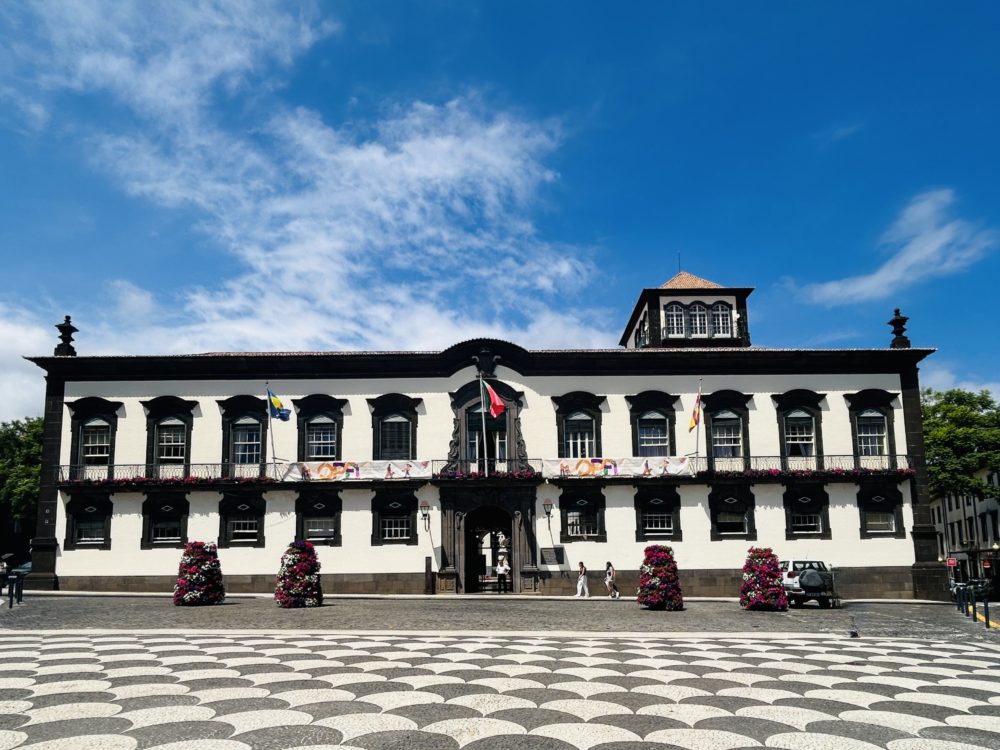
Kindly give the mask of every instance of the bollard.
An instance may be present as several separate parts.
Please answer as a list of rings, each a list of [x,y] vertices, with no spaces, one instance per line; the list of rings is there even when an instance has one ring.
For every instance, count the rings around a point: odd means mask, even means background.
[[[8,588],[8,592],[9,608],[13,608],[15,595],[15,576],[11,574],[7,578]]]
[[[23,603],[23,590],[24,574],[17,574],[16,587],[16,603],[20,605]]]
[[[983,602],[983,610],[984,616],[985,626],[988,630],[990,628],[990,624],[989,605],[988,596],[985,596]]]
[[[976,618],[976,613],[977,601],[976,596],[974,591],[970,591],[971,607],[971,617],[975,622]]]

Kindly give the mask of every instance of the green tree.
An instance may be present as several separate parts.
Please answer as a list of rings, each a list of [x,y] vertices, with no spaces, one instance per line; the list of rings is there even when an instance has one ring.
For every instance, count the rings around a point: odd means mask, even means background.
[[[983,469],[994,471],[1000,470],[1000,406],[987,390],[976,393],[956,388],[941,393],[927,388],[922,394],[923,428],[931,496],[942,497],[948,494],[982,496],[985,488],[982,478],[975,475]]]
[[[30,529],[34,527],[39,493],[43,420],[39,418],[27,418],[22,420],[0,423],[0,518],[7,516]]]

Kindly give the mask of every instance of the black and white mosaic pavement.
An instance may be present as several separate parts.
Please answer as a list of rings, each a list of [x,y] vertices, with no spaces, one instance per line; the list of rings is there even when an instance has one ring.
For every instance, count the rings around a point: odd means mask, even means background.
[[[230,633],[21,634],[7,631],[0,642],[0,750],[145,750],[291,750],[301,748],[524,750],[630,750],[664,748],[731,750],[761,746],[794,750],[962,750],[1000,747],[1000,648],[987,644],[895,639],[724,637],[552,637],[509,635],[418,635]]]

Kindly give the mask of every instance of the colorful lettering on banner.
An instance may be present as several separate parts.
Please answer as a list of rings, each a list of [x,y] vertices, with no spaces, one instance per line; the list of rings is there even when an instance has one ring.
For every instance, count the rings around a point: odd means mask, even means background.
[[[685,456],[680,457],[616,458],[547,459],[542,460],[542,472],[545,477],[577,478],[598,477],[627,477],[686,476],[694,476],[694,464]]]
[[[288,464],[281,481],[343,481],[367,479],[389,480],[426,479],[431,478],[431,461],[404,461],[400,462],[380,461],[362,462],[340,461],[328,461],[326,462],[297,462]]]

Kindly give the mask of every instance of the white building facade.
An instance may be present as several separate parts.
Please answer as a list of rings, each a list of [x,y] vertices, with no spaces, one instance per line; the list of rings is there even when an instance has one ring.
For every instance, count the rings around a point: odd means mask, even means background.
[[[317,543],[327,593],[473,593],[489,589],[498,555],[509,557],[514,592],[569,594],[574,590],[578,561],[593,570],[597,586],[607,560],[614,561],[624,591],[635,581],[646,544],[672,545],[688,595],[735,595],[748,546],[768,546],[784,557],[822,558],[836,567],[842,596],[942,598],[945,594],[923,463],[917,365],[931,350],[910,348],[897,310],[892,347],[878,350],[780,350],[750,346],[746,301],[750,288],[724,288],[683,272],[660,288],[643,290],[617,350],[529,351],[506,341],[478,339],[432,353],[247,353],[125,357],[76,357],[68,318],[54,356],[32,358],[47,374],[42,493],[31,586],[69,589],[169,591],[186,541],[217,541],[229,591],[271,591],[281,552],[295,538]],[[505,407],[499,417],[483,412],[482,380],[493,389]],[[270,416],[268,386],[290,412],[287,422]]]

